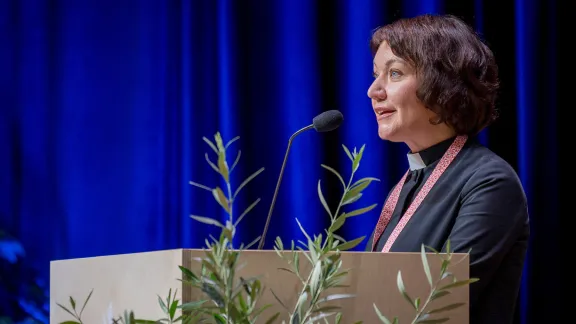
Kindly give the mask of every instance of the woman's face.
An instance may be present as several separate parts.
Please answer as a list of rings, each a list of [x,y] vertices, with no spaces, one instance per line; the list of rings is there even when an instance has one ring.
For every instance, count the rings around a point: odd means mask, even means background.
[[[430,119],[436,115],[423,104],[416,95],[418,84],[416,72],[408,63],[393,54],[387,43],[383,42],[380,46],[374,58],[373,69],[375,79],[368,90],[368,95],[371,99],[373,109],[375,113],[378,126],[378,134],[381,139],[396,142],[406,142],[412,149],[416,149],[415,145],[410,145],[413,141],[418,142],[420,137],[424,136],[431,128]]]

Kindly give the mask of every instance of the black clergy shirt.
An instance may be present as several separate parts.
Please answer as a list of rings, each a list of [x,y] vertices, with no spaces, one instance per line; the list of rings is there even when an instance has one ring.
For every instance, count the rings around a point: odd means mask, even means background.
[[[392,246],[389,252],[420,252],[422,243],[438,250],[445,250],[445,243],[449,238],[453,252],[462,253],[470,251],[470,276],[481,279],[470,285],[470,324],[510,324],[513,319],[529,237],[528,211],[525,194],[516,173],[509,164],[471,137],[422,202]],[[455,138],[451,138],[418,153],[409,153],[410,170],[400,193],[397,204],[390,221],[377,243],[374,251],[381,251],[392,231]],[[365,249],[371,252],[373,233]]]

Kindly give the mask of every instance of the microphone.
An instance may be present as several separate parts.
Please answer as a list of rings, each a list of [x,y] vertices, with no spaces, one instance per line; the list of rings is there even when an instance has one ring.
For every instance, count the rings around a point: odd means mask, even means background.
[[[330,110],[320,114],[313,118],[313,123],[295,132],[289,139],[285,155],[275,189],[265,225],[259,244],[258,250],[262,249],[265,241],[265,237],[268,230],[269,225],[272,213],[276,200],[280,185],[283,175],[288,155],[293,141],[295,137],[304,132],[311,129],[314,129],[318,132],[326,132],[334,130],[342,124],[343,120],[343,116],[341,112],[337,110]]]

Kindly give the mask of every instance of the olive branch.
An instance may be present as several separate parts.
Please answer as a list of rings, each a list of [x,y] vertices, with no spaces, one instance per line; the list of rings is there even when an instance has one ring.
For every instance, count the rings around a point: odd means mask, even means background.
[[[423,244],[421,246],[421,256],[423,268],[428,282],[430,286],[430,291],[423,303],[419,296],[413,300],[406,290],[402,277],[401,271],[398,271],[397,278],[397,288],[406,301],[414,308],[415,314],[414,319],[410,322],[413,324],[431,324],[444,323],[450,320],[450,317],[431,318],[437,314],[442,313],[464,306],[466,304],[462,302],[450,304],[439,308],[428,310],[429,304],[433,301],[449,295],[452,289],[468,285],[479,280],[478,278],[472,278],[465,280],[458,280],[449,270],[451,266],[454,266],[461,262],[465,257],[454,264],[452,264],[453,253],[450,249],[450,240],[447,240],[446,247],[446,253],[442,254],[434,249]],[[435,253],[442,261],[439,276],[434,279],[431,274],[428,258],[426,252],[426,248]],[[375,310],[382,323],[387,324],[399,324],[399,317],[394,317],[392,321],[382,314],[376,305],[377,304],[373,304]]]
[[[201,290],[209,299],[209,303],[198,301],[185,304],[180,307],[185,311],[195,311],[210,317],[215,323],[222,324],[226,323],[249,324],[257,323],[259,317],[271,304],[256,309],[256,304],[263,291],[262,282],[255,277],[245,278],[238,278],[236,273],[243,265],[239,264],[239,257],[243,250],[249,248],[259,241],[260,236],[245,247],[243,243],[238,249],[234,249],[232,244],[236,231],[236,227],[245,216],[249,212],[260,202],[260,197],[244,210],[238,219],[234,219],[233,206],[234,202],[241,190],[251,181],[265,169],[259,169],[247,178],[233,192],[230,175],[240,160],[241,153],[239,149],[232,167],[228,168],[227,153],[228,147],[240,137],[236,137],[224,145],[220,132],[214,135],[214,143],[205,137],[202,138],[217,155],[217,163],[212,162],[206,152],[205,157],[210,167],[221,176],[226,186],[227,196],[219,186],[212,188],[190,181],[190,184],[210,192],[219,205],[226,211],[228,218],[224,224],[213,218],[195,215],[191,216],[194,220],[221,228],[221,233],[219,239],[206,240],[206,258],[194,258],[201,263],[201,273],[195,274],[192,270],[179,266],[184,276],[183,282]],[[265,323],[271,323],[281,314],[277,313],[268,319]]]
[[[292,240],[290,252],[285,252],[282,240],[278,236],[274,248],[279,257],[286,261],[289,267],[280,269],[289,272],[299,278],[302,287],[295,305],[291,311],[280,298],[272,291],[275,298],[290,314],[290,324],[313,323],[324,318],[325,322],[329,316],[335,315],[335,323],[340,323],[342,316],[339,306],[329,304],[330,301],[355,297],[351,294],[338,294],[324,295],[327,291],[333,288],[343,287],[342,282],[349,271],[342,269],[341,251],[349,250],[357,246],[365,237],[361,237],[348,241],[334,233],[342,227],[348,218],[363,214],[373,209],[377,204],[346,212],[340,211],[346,206],[358,201],[362,196],[364,191],[372,181],[379,181],[378,179],[369,177],[354,181],[354,176],[360,165],[365,146],[364,144],[357,153],[356,147],[352,152],[343,144],[343,148],[351,163],[351,174],[347,183],[335,169],[323,164],[321,166],[335,175],[341,181],[343,192],[336,211],[332,213],[322,193],[321,180],[318,181],[318,195],[321,203],[328,214],[331,222],[324,240],[322,234],[311,236],[305,231],[300,222],[296,219],[300,229],[306,238],[306,242],[300,241],[296,244]],[[307,276],[303,274],[300,268],[300,259],[299,255],[303,255],[313,268]],[[298,254],[296,250],[303,252]]]

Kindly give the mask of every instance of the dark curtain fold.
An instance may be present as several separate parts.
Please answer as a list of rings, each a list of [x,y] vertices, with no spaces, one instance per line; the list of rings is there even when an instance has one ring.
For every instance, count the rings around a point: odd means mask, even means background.
[[[0,227],[21,240],[33,265],[47,281],[50,260],[177,248],[198,248],[215,228],[191,220],[190,215],[225,217],[209,192],[190,186],[189,180],[213,187],[222,183],[205,161],[204,153],[213,154],[201,137],[212,138],[218,130],[226,140],[241,136],[231,147],[232,162],[238,149],[243,153],[232,178],[235,186],[262,166],[266,170],[241,191],[236,204],[237,215],[259,197],[261,201],[241,224],[238,241],[248,243],[261,234],[289,136],[324,110],[340,109],[346,120],[338,130],[321,135],[309,130],[295,139],[264,248],[271,249],[276,235],[286,240],[303,238],[295,219],[310,233],[320,233],[329,221],[317,196],[318,179],[330,204],[334,207],[341,193],[338,180],[319,165],[328,164],[348,178],[351,167],[341,145],[359,149],[365,143],[366,151],[357,177],[374,176],[382,181],[371,185],[357,206],[380,204],[371,213],[350,219],[341,234],[348,239],[371,234],[385,196],[407,168],[405,145],[381,142],[377,135],[376,124],[366,92],[371,81],[372,65],[368,42],[372,29],[395,19],[423,13],[451,13],[470,23],[493,49],[499,64],[502,86],[499,101],[500,119],[481,135],[482,141],[514,166],[524,184],[530,203],[532,238],[518,309],[518,323],[555,322],[557,287],[545,280],[558,269],[559,236],[558,177],[556,66],[556,1],[423,1],[377,0],[317,2],[306,0],[259,1],[144,1],[0,0],[0,74],[2,101],[0,118]]]

